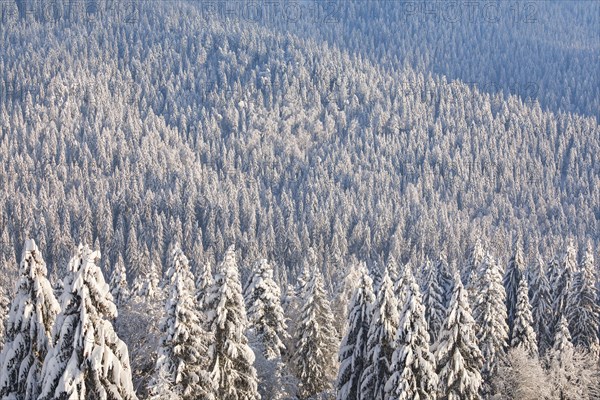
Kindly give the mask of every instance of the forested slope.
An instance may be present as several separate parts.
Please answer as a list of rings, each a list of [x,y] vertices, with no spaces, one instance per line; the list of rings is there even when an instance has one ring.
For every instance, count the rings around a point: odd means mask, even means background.
[[[538,103],[479,92],[468,85],[406,67],[401,69],[375,64],[370,57],[315,39],[275,32],[260,24],[211,16],[193,3],[143,3],[135,19],[98,14],[86,20],[55,16],[51,23],[33,13],[0,31],[0,166],[3,254],[14,259],[27,235],[35,236],[50,265],[64,266],[74,245],[81,241],[96,244],[106,255],[104,265],[112,265],[121,252],[126,260],[131,278],[152,259],[164,262],[168,244],[178,240],[196,265],[221,253],[235,241],[244,261],[266,256],[294,277],[304,263],[319,263],[329,279],[341,272],[352,257],[381,265],[390,255],[419,264],[426,255],[434,258],[444,249],[451,260],[463,255],[477,235],[498,246],[497,253],[505,255],[513,233],[522,231],[528,255],[538,249],[549,257],[568,235],[597,241],[600,196],[599,165],[595,160],[600,148],[600,128],[594,118],[542,110]]]

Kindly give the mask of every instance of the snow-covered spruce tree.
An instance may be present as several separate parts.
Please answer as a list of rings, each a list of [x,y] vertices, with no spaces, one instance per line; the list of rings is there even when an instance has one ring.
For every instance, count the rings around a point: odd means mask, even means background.
[[[288,283],[283,299],[284,309],[288,318],[288,332],[290,336],[293,343],[293,333],[296,332],[295,324],[299,319],[299,315],[301,304],[301,296],[306,285],[310,277],[310,270],[308,265],[304,263],[302,268],[296,278],[294,284]],[[290,352],[294,348],[291,344],[290,346],[286,346]]]
[[[447,261],[445,252],[442,252],[440,256],[438,261],[437,266],[438,281],[440,286],[443,293],[443,299],[444,311],[448,308],[452,295],[455,283],[456,267],[454,264],[450,265]]]
[[[367,364],[366,353],[368,335],[371,319],[371,312],[375,297],[373,292],[372,281],[364,264],[360,270],[360,282],[353,296],[350,309],[348,316],[348,326],[340,347],[338,360],[340,365],[336,384],[337,386],[337,400],[359,400],[360,378]]]
[[[195,273],[196,279],[196,292],[195,296],[198,307],[200,310],[204,310],[207,299],[207,295],[210,288],[213,282],[212,269],[209,263],[199,264],[196,269]]]
[[[446,320],[438,340],[433,349],[436,357],[437,371],[439,379],[438,392],[438,398],[450,400],[473,400],[480,399],[480,392],[482,384],[481,370],[483,365],[483,356],[477,344],[477,339],[475,335],[475,322],[471,314],[466,292],[458,276],[457,278]]]
[[[598,294],[596,286],[595,267],[591,243],[588,243],[582,262],[575,276],[573,287],[569,301],[567,313],[567,318],[574,345],[579,346],[589,351],[597,357],[600,355],[600,346],[598,336],[600,332],[600,305],[598,302]]]
[[[530,285],[530,294],[532,311],[533,325],[538,341],[538,348],[540,356],[544,354],[546,350],[552,346],[553,340],[553,333],[551,329],[553,316],[552,311],[551,290],[544,266],[544,262],[538,254],[538,260],[533,266],[529,273]]]
[[[485,256],[485,252],[480,239],[478,238],[472,248],[469,257],[465,274],[469,277],[465,286],[467,291],[470,304],[475,304],[478,290],[480,285],[480,281],[485,271],[483,269],[483,260]]]
[[[361,377],[359,400],[383,399],[385,394],[385,386],[391,374],[391,366],[393,353],[395,349],[395,338],[399,323],[398,304],[393,292],[393,285],[386,269],[371,311],[371,322],[368,333],[366,352],[366,367]]]
[[[477,301],[473,309],[473,315],[476,322],[476,333],[478,344],[484,359],[482,373],[484,380],[484,392],[489,393],[493,389],[488,386],[501,363],[504,359],[508,345],[508,327],[506,321],[507,316],[505,298],[505,291],[499,265],[489,253],[484,256],[483,265],[484,273],[481,279]]]
[[[426,308],[426,318],[429,330],[431,341],[434,342],[437,338],[445,318],[446,308],[444,304],[444,291],[440,283],[437,267],[431,266],[427,273],[426,282],[427,282],[423,296],[423,301]]]
[[[536,335],[533,326],[533,319],[528,294],[529,290],[525,276],[522,276],[519,285],[517,293],[517,301],[511,341],[511,348],[523,348],[530,357],[534,358],[538,356],[538,351]]]
[[[503,281],[506,293],[506,304],[509,332],[509,338],[512,337],[513,322],[515,317],[517,300],[517,295],[518,287],[524,274],[525,266],[523,251],[520,237],[518,235],[513,245],[513,254],[510,259],[504,276],[504,281]]]
[[[51,334],[53,325],[60,308],[47,277],[47,269],[41,253],[33,240],[27,240],[23,249],[23,254],[20,266],[20,276],[17,286],[17,291],[11,306],[6,331],[6,341],[0,355],[0,398],[36,400],[38,396],[41,382],[40,375],[44,360],[51,345]]]
[[[282,355],[286,350],[284,343],[288,341],[287,327],[284,313],[281,303],[281,290],[273,278],[273,270],[267,260],[263,259],[255,263],[252,273],[247,282],[244,295],[247,311],[249,327],[247,331],[248,339],[256,357],[255,366],[258,375],[259,391],[263,400],[270,399],[281,399],[287,396],[287,387],[285,383],[289,375],[282,360]]]
[[[331,385],[337,371],[337,358],[338,342],[337,333],[332,322],[334,318],[324,286],[323,279],[319,270],[315,268],[301,295],[302,304],[299,316],[299,320],[296,324],[297,330],[295,340],[296,344],[293,359],[295,372],[300,382],[299,387],[299,396],[303,399],[307,399],[331,389]]]
[[[57,317],[53,332],[53,348],[48,353],[43,364],[41,393],[37,400],[72,399],[137,399],[133,389],[131,371],[127,346],[117,336],[110,321],[116,317],[117,311],[112,299],[109,287],[96,263],[100,256],[99,251],[92,251],[86,246],[80,245],[68,266],[69,277],[65,281],[64,292],[60,299],[61,311]]]
[[[573,241],[569,241],[566,252],[561,263],[553,262],[550,269],[550,283],[552,291],[551,297],[553,301],[553,319],[552,328],[555,333],[557,329],[557,325],[562,317],[566,314],[569,296],[571,292],[576,265],[576,250]]]
[[[470,304],[476,304],[478,292],[478,288],[481,282],[477,271],[471,270],[468,276],[467,283],[466,281],[465,288]]]
[[[248,340],[245,334],[248,325],[235,253],[235,249],[232,245],[226,252],[222,261],[218,266],[213,284],[209,290],[206,307],[208,325],[213,336],[209,350],[211,361],[209,371],[216,388],[216,397],[220,400],[250,400],[259,398],[256,371],[253,365],[255,358],[253,351],[248,344]]]
[[[394,283],[394,296],[395,296],[399,306],[399,311],[403,308],[406,298],[408,289],[405,283],[406,278],[406,274],[412,273],[412,269],[410,265],[407,264],[402,267],[398,268],[398,277]]]
[[[430,272],[433,267],[432,263],[428,256],[425,256],[424,262],[423,262],[421,267],[415,275],[416,280],[419,285],[423,298],[423,300],[429,284],[428,280]]]
[[[363,268],[362,264],[355,260],[348,264],[347,269],[342,276],[334,278],[335,285],[334,296],[331,302],[332,311],[336,318],[334,323],[336,330],[342,337],[346,335],[347,322],[353,296],[361,281],[361,272]]]
[[[114,266],[109,284],[115,305],[119,308],[128,300],[130,294],[127,279],[124,261],[120,253],[118,254],[117,260]],[[141,280],[141,276],[137,278]]]
[[[152,399],[164,399],[165,374],[168,374],[168,380],[171,384],[170,392],[175,393],[180,399],[214,399],[214,387],[207,372],[209,360],[206,354],[210,337],[203,327],[199,311],[195,303],[195,286],[188,260],[179,247],[175,246],[172,255],[171,266],[166,275],[166,286],[169,292],[168,298],[165,306],[165,316],[161,324],[161,331],[163,335],[160,345],[156,367],[156,375],[150,390]]]
[[[401,280],[403,272],[403,269],[392,256],[390,256],[387,261],[386,268],[391,280],[394,285],[400,280]]]
[[[403,280],[405,287],[405,300],[396,336],[395,349],[392,357],[391,374],[385,386],[386,398],[402,400],[422,399],[423,400],[436,398],[438,382],[434,355],[430,352],[429,337],[425,315],[425,308],[422,303],[420,291],[411,271],[408,267],[403,274]]]
[[[274,360],[280,358],[283,351],[285,351],[284,341],[287,336],[287,328],[283,309],[281,305],[281,293],[279,288],[273,279],[273,270],[266,259],[262,259],[255,264],[253,272],[249,279],[244,296],[247,309],[247,313],[249,325],[249,331],[252,331],[253,335],[265,345],[263,349],[265,357],[269,360]]]

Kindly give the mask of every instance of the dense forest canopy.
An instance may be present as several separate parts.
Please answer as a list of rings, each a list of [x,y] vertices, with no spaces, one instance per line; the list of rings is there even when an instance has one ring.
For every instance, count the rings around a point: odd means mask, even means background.
[[[551,255],[567,236],[597,241],[600,192],[598,154],[600,131],[596,118],[541,106],[537,100],[482,91],[465,83],[414,68],[408,63],[377,63],[355,50],[351,39],[336,44],[328,35],[357,35],[356,46],[364,47],[360,31],[362,7],[368,3],[374,18],[385,18],[396,10],[388,2],[356,2],[342,8],[338,24],[312,25],[314,37],[269,29],[264,24],[207,11],[207,3],[155,2],[132,3],[132,10],[97,1],[96,9],[78,2],[79,9],[36,10],[37,3],[15,2],[25,15],[0,31],[1,161],[3,251],[14,258],[27,235],[35,235],[51,266],[64,264],[75,243],[86,242],[111,250],[104,262],[113,263],[119,252],[132,259],[156,258],[164,263],[167,244],[178,240],[195,263],[211,260],[233,242],[246,260],[265,256],[296,276],[310,246],[319,265],[336,259],[327,274],[340,273],[351,257],[381,264],[390,256],[418,262],[445,247],[450,260],[463,255],[475,236],[487,238],[504,255],[514,232],[522,232],[529,258],[538,251]],[[576,75],[590,82],[583,92],[596,93],[598,63],[584,61],[587,71]],[[549,73],[536,82],[540,87],[548,81],[570,84]],[[495,29],[496,24],[472,24],[463,29]],[[428,22],[417,18],[412,23],[430,33]],[[541,103],[547,103],[551,90],[539,90]],[[459,27],[442,23],[440,30],[456,31]],[[428,41],[398,39],[407,46]],[[16,18],[5,3],[4,18]],[[511,56],[516,68],[527,59]],[[415,47],[405,54],[428,54]],[[130,265],[132,278],[142,265]],[[576,63],[578,58],[563,57],[565,63]],[[126,11],[135,11],[135,18],[125,18]],[[543,13],[559,12],[554,5]],[[591,24],[593,16],[580,19]]]

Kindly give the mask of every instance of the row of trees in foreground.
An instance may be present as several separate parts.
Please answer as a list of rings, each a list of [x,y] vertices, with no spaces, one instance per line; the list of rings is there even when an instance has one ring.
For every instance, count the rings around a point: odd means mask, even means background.
[[[227,249],[218,267],[196,266],[194,272],[179,245],[174,246],[164,275],[155,266],[130,286],[121,260],[114,265],[109,284],[98,266],[100,253],[80,244],[60,282],[51,285],[41,253],[33,240],[25,241],[19,278],[7,321],[4,344],[0,356],[0,398],[7,399],[47,400],[54,399],[293,399],[336,398],[340,400],[397,399],[590,399],[599,397],[600,309],[593,253],[589,245],[578,264],[575,246],[570,244],[562,259],[525,268],[521,242],[516,241],[511,259],[505,269],[477,241],[468,259],[470,275],[461,277],[456,267],[445,262],[442,254],[437,264],[427,263],[423,268],[399,267],[391,260],[382,270],[368,270],[365,264],[349,270],[346,280],[349,296],[328,294],[319,268],[305,268],[295,285],[284,285],[284,295],[267,260],[256,261],[243,288],[234,247]]]

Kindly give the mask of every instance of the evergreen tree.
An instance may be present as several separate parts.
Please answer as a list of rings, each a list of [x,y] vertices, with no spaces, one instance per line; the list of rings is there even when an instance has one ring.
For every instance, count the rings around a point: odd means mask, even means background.
[[[486,385],[491,383],[491,379],[497,371],[498,367],[504,360],[508,343],[508,327],[506,322],[507,316],[505,300],[506,296],[499,265],[489,253],[484,257],[483,264],[484,273],[481,279],[479,293],[473,312],[474,318],[477,324],[476,333],[480,350],[484,359],[482,373],[484,378],[486,393],[491,389]]]
[[[199,264],[197,267],[195,272],[196,276],[196,301],[198,306],[200,310],[204,310],[207,300],[208,292],[213,282],[212,271],[211,266],[208,262],[204,264]]]
[[[506,306],[508,319],[509,337],[512,337],[512,332],[516,311],[518,287],[524,274],[525,267],[524,264],[524,256],[520,237],[517,237],[513,246],[513,254],[510,259],[504,277],[504,285],[506,293]]]
[[[550,269],[550,282],[552,291],[553,309],[553,322],[552,327],[555,332],[561,317],[565,315],[567,311],[568,301],[571,292],[576,263],[576,250],[573,241],[569,241],[565,254],[561,263],[553,262]]]
[[[552,326],[552,321],[553,317],[550,285],[544,267],[544,262],[538,255],[538,259],[530,273],[530,293],[533,321],[533,325],[538,341],[538,347],[540,355],[544,354],[546,350],[552,346],[553,339]]]
[[[475,244],[474,244],[470,254],[468,266],[469,266],[468,271],[473,271],[474,270],[483,273],[483,269],[482,263],[485,256],[485,249],[484,249],[480,238],[477,238]]]
[[[253,333],[264,345],[264,355],[269,360],[280,358],[285,349],[284,341],[287,336],[287,328],[283,309],[281,305],[281,293],[279,288],[273,279],[273,271],[267,260],[262,259],[254,267],[254,271],[249,280],[244,295],[250,329]]]
[[[360,282],[354,293],[351,304],[350,311],[348,315],[348,325],[347,330],[340,347],[339,356],[339,363],[340,365],[336,384],[337,386],[337,400],[359,400],[360,378],[368,363],[366,351],[367,345],[369,326],[370,328],[372,304],[375,302],[375,296],[373,292],[372,281],[364,265],[360,270]]]
[[[523,275],[519,284],[517,295],[517,300],[515,316],[511,341],[511,347],[514,348],[520,347],[524,349],[530,357],[538,357],[538,349],[536,335],[533,326],[533,319],[528,295],[529,291],[527,281]]]
[[[33,240],[27,240],[23,249],[23,254],[20,266],[20,276],[17,286],[17,291],[11,306],[6,331],[6,341],[0,355],[0,397],[27,400],[36,400],[39,393],[41,379],[40,375],[44,360],[51,345],[51,334],[53,325],[60,308],[47,277],[47,269],[41,253]]]
[[[404,272],[408,266],[399,266],[395,259],[390,259],[386,265],[386,269],[392,281],[392,285],[394,289],[394,295],[399,304],[404,304],[404,296],[406,295],[406,291],[404,285]]]
[[[367,365],[361,377],[359,400],[383,399],[385,394],[385,386],[391,374],[391,366],[393,353],[395,349],[395,338],[399,324],[398,304],[393,292],[393,285],[386,269],[384,273],[380,287],[371,311],[371,323],[369,329],[366,350]]]
[[[467,291],[470,304],[476,304],[476,299],[482,277],[485,272],[483,262],[485,256],[485,252],[480,240],[478,237],[470,253],[466,271],[465,272],[468,277],[468,281],[465,287]]]
[[[279,287],[273,278],[273,270],[267,261],[263,259],[255,263],[252,274],[248,280],[244,293],[247,311],[249,326],[247,333],[250,345],[256,356],[255,367],[258,375],[259,389],[262,399],[283,399],[287,394],[287,387],[286,382],[289,376],[281,357],[287,351],[284,343],[289,342],[284,312],[281,303],[281,293]]]
[[[580,266],[575,276],[574,283],[569,302],[567,317],[574,344],[592,352],[597,358],[600,352],[599,336],[600,332],[600,307],[596,283],[594,260],[590,242],[587,247]]]
[[[310,280],[307,282],[301,295],[302,305],[300,312],[300,320],[296,323],[297,328],[296,345],[293,364],[300,383],[299,394],[302,399],[306,399],[330,389],[337,370],[336,356],[338,347],[337,333],[332,322],[334,318],[324,287],[323,278],[316,268],[312,273]]]
[[[256,370],[253,366],[255,356],[248,344],[248,340],[245,334],[248,324],[235,254],[235,250],[232,245],[226,252],[222,261],[217,269],[217,273],[208,294],[206,308],[208,325],[213,336],[209,350],[209,355],[211,359],[210,370],[211,378],[216,386],[216,397],[220,400],[247,400],[258,399]]]
[[[458,400],[472,400],[479,399],[482,384],[481,371],[484,359],[478,346],[475,334],[475,323],[467,299],[467,294],[459,278],[457,277],[453,294],[447,316],[439,338],[434,347],[439,378],[438,395],[439,399]]]
[[[435,399],[438,385],[438,377],[436,373],[435,359],[429,348],[429,337],[425,315],[425,309],[423,305],[419,288],[410,270],[406,269],[403,279],[406,290],[406,297],[396,336],[395,350],[392,357],[391,375],[385,386],[386,396],[390,399],[408,400],[417,399]]]
[[[68,266],[69,275],[65,281],[64,292],[60,300],[62,310],[56,320],[53,331],[53,339],[54,347],[48,353],[43,364],[41,393],[38,400],[66,399],[137,399],[133,389],[131,371],[127,346],[118,338],[110,321],[117,317],[117,311],[112,299],[109,287],[96,263],[100,256],[99,251],[92,251],[86,246],[80,245]]]
[[[455,276],[457,275],[456,266],[447,262],[445,252],[442,252],[438,261],[437,266],[437,271],[438,281],[440,286],[443,293],[443,301],[444,311],[448,308],[452,295],[455,282]]]
[[[165,317],[161,323],[162,338],[157,359],[155,379],[151,385],[151,399],[164,399],[165,382],[170,382],[169,393],[175,393],[180,399],[214,399],[214,388],[207,371],[208,361],[206,354],[210,337],[203,328],[200,316],[194,300],[195,287],[188,260],[177,245],[173,250],[171,267],[167,272],[167,287],[170,293],[165,306]]]
[[[114,266],[109,285],[111,288],[111,292],[115,304],[118,308],[124,304],[129,297],[129,290],[126,273],[125,266],[121,254],[119,253],[117,260]],[[142,280],[141,277],[138,277],[139,280]]]
[[[432,343],[433,341],[434,343],[437,338],[444,321],[446,310],[444,303],[444,291],[440,283],[438,269],[432,266],[428,271],[426,279],[427,284],[423,296],[424,304],[426,307],[426,318]]]

